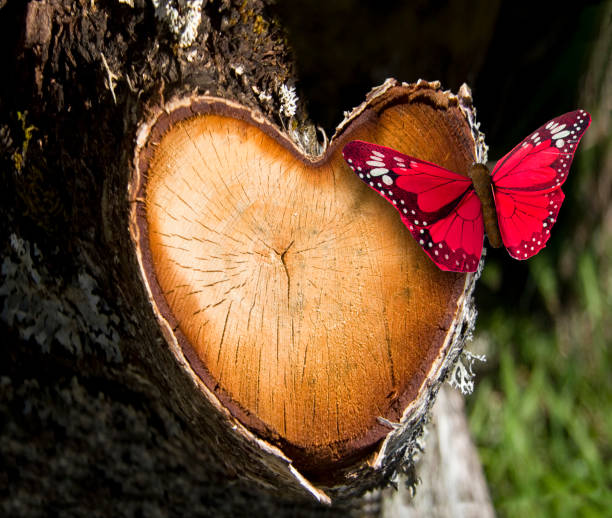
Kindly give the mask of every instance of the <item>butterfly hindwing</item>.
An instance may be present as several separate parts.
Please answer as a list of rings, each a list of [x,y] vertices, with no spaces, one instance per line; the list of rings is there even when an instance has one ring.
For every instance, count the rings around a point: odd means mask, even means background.
[[[540,193],[523,193],[502,191],[496,192],[496,204],[498,220],[503,242],[509,254],[516,259],[527,259],[538,253],[546,244],[550,236],[550,230],[556,221],[561,205],[564,199],[562,189],[558,188],[553,190]]]
[[[484,233],[480,202],[476,196],[469,178],[452,172],[434,164],[402,154],[392,149],[360,141],[353,141],[346,145],[343,151],[345,160],[357,175],[367,184],[388,200],[400,214],[404,223],[418,243],[434,262],[443,270],[465,272],[476,270],[481,254]]]
[[[561,187],[567,177],[577,145],[590,123],[590,115],[581,109],[560,116],[543,125],[531,134],[514,148],[497,163],[492,173],[492,181],[500,232],[505,246],[510,254],[517,259],[526,259],[536,254],[545,246],[550,234],[550,229],[555,222],[564,197]]]
[[[458,205],[450,214],[434,223],[425,229],[418,229],[424,231],[420,236],[411,230],[415,238],[434,262],[443,270],[463,272],[474,272],[477,268],[482,254],[484,231],[481,203],[474,190],[470,189],[463,197]]]

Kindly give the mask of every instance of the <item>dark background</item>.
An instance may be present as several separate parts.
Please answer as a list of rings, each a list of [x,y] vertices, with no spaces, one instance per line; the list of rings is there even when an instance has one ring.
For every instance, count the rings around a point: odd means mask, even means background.
[[[330,136],[343,117],[343,112],[361,103],[369,90],[389,77],[410,83],[420,79],[440,81],[443,88],[456,92],[464,81],[471,87],[478,118],[489,148],[489,161],[497,160],[543,123],[561,114],[578,108],[579,91],[591,49],[598,32],[604,3],[595,1],[557,4],[551,2],[447,1],[427,1],[398,2],[390,0],[363,2],[355,0],[322,1],[297,0],[277,5],[281,25],[286,27],[290,46],[294,49],[300,81],[296,86],[312,120],[323,127]],[[511,260],[503,250],[488,249],[488,261],[497,263],[491,269],[504,271],[491,280],[493,291],[479,288],[479,297],[486,307],[498,292],[503,293],[509,308],[532,303],[524,298],[527,272],[527,264]],[[566,208],[560,212],[557,227],[566,227],[567,214],[571,209]],[[547,249],[558,246],[554,234]],[[572,176],[565,191],[572,191]],[[570,194],[565,206],[573,204]]]
[[[612,365],[610,316],[612,312],[612,140],[608,131],[612,124],[612,2],[391,1],[361,2],[350,0],[319,2],[296,0],[276,5],[281,25],[286,27],[289,43],[294,49],[300,81],[296,87],[313,120],[330,134],[343,117],[343,112],[361,103],[369,90],[389,77],[408,82],[439,80],[444,88],[456,92],[464,81],[471,87],[478,117],[489,148],[489,161],[496,161],[540,125],[560,114],[579,108],[592,112],[593,122],[577,152],[564,191],[566,198],[547,248],[529,261],[513,261],[504,249],[488,250],[484,271],[475,292],[479,316],[474,340],[467,349],[487,355],[487,363],[477,363],[476,390],[467,400],[471,431],[478,447],[496,509],[500,516],[608,516],[612,505]]]

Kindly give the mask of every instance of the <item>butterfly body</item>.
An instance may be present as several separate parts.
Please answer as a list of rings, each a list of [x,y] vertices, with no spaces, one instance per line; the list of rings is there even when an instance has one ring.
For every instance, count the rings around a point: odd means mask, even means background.
[[[497,216],[494,199],[490,172],[486,165],[478,163],[473,163],[468,172],[468,176],[471,180],[476,194],[481,202],[483,221],[487,237],[491,246],[495,248],[499,248],[503,245],[497,221]]]
[[[555,118],[531,134],[497,162],[490,174],[485,164],[473,164],[468,170],[466,176],[386,147],[360,141],[353,141],[346,145],[343,152],[346,161],[362,180],[384,197],[393,205],[417,242],[440,269],[459,272],[472,272],[477,269],[481,256],[485,229],[491,246],[504,245],[513,258],[526,259],[538,253],[546,244],[564,198],[561,187],[567,176],[576,147],[590,123],[590,115],[581,109]]]

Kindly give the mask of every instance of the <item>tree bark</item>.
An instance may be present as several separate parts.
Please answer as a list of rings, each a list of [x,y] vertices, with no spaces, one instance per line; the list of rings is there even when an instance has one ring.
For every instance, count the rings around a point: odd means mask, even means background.
[[[463,398],[459,392],[446,386],[441,389],[432,411],[432,420],[424,437],[424,451],[417,466],[420,482],[414,493],[404,485],[400,485],[397,491],[386,489],[382,503],[382,515],[386,518],[451,517],[472,518],[490,518],[495,516],[477,451],[471,441],[465,413]]]
[[[233,438],[201,438],[223,421],[222,413],[213,417],[198,397],[193,380],[185,376],[152,320],[147,293],[134,275],[137,268],[127,227],[130,217],[126,191],[139,124],[170,98],[206,94],[236,101],[290,131],[312,155],[319,146],[300,106],[290,118],[284,112],[294,73],[280,29],[275,23],[265,2],[154,2],[156,9],[142,0],[97,2],[81,0],[43,0],[26,2],[8,1],[0,5],[0,22],[6,49],[0,66],[13,78],[0,84],[3,193],[0,211],[5,222],[0,232],[3,244],[2,323],[6,336],[0,363],[1,458],[0,492],[4,514],[33,516],[67,512],[76,516],[145,515],[233,516],[242,514],[307,516],[361,514],[365,502],[350,491],[338,505],[321,508],[316,487],[309,498],[283,456],[254,454],[255,445]],[[276,480],[270,473],[285,473]]]

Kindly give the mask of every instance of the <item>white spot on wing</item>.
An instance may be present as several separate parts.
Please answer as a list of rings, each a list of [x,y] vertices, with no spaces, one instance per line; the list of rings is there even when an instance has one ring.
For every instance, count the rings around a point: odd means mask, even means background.
[[[374,167],[384,167],[386,163],[378,161],[370,160],[371,161],[366,161],[366,164],[371,166]]]
[[[566,137],[570,135],[570,134],[569,130],[563,130],[565,131],[556,132],[561,128],[556,128],[556,129],[552,136],[552,139],[556,140],[557,139],[561,139]]]
[[[389,170],[385,168],[379,167],[381,168],[375,168],[370,170],[370,174],[373,176],[378,176],[386,174],[390,171]]]

